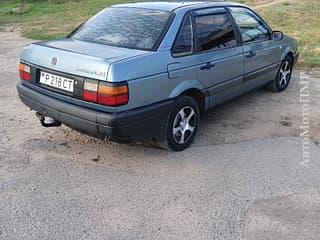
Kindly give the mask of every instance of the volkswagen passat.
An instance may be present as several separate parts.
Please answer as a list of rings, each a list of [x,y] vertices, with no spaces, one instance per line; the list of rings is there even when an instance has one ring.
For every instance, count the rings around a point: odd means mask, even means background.
[[[139,139],[145,138],[156,139],[160,146],[178,151],[187,148],[193,141],[199,126],[200,113],[209,109],[225,101],[257,88],[266,86],[273,91],[280,92],[286,89],[291,79],[292,69],[298,58],[297,44],[295,40],[278,31],[273,31],[263,19],[247,6],[235,3],[215,2],[144,2],[115,5],[103,10],[82,25],[65,38],[34,43],[25,47],[22,54],[20,66],[20,81],[17,86],[19,95],[23,103],[35,111],[43,126],[49,127],[64,124],[89,135],[116,140]]]

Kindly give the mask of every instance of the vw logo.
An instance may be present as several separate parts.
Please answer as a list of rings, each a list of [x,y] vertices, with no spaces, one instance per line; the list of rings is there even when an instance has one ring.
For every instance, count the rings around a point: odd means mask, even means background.
[[[55,57],[53,57],[51,61],[52,65],[56,65],[57,63],[57,58]]]

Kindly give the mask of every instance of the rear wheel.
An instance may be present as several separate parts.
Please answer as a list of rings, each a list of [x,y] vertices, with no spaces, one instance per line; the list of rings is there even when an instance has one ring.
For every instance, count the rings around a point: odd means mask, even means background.
[[[287,87],[291,79],[293,66],[293,62],[291,58],[288,56],[287,55],[281,64],[281,65],[277,75],[276,79],[275,79],[267,85],[267,88],[272,91],[276,92],[280,92],[284,91]]]
[[[185,149],[190,146],[194,139],[198,129],[200,113],[198,104],[194,99],[188,96],[180,96],[177,100],[169,115],[168,116],[164,130],[164,134],[163,138],[158,142],[161,147],[167,149],[171,149],[175,151],[181,151]]]

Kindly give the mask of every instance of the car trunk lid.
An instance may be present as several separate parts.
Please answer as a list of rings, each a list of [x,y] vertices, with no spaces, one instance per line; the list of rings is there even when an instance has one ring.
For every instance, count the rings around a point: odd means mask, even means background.
[[[111,63],[142,55],[147,53],[146,51],[130,49],[120,48],[97,43],[81,41],[75,40],[71,38],[66,38],[49,41],[46,41],[32,44],[26,47],[25,48],[22,55],[22,60],[38,66],[44,68],[68,74],[80,76],[100,80],[106,80],[109,67]]]

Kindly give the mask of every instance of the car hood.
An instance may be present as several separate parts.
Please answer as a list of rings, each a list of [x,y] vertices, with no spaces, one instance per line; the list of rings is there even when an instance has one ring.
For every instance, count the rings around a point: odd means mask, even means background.
[[[40,42],[31,44],[25,47],[21,57],[22,60],[41,67],[50,69],[70,74],[77,75],[102,80],[106,80],[109,67],[112,63],[132,58],[146,54],[150,52],[139,50],[120,48],[97,43],[87,42],[75,40],[71,38],[60,39]]]

